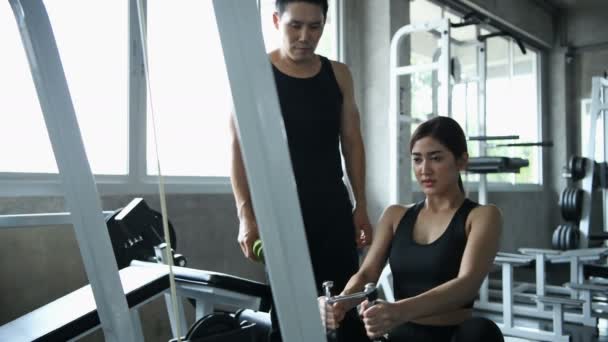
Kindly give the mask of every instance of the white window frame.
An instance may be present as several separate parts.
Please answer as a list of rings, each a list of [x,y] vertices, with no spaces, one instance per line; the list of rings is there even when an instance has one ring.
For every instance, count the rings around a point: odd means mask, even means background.
[[[518,183],[514,184],[507,182],[497,182],[488,180],[487,185],[488,191],[495,192],[524,192],[543,191],[544,180],[543,175],[544,168],[543,151],[543,147],[538,147],[536,152],[539,162],[539,166],[537,170],[539,183]],[[539,140],[543,140],[542,119],[544,94],[542,88],[543,51],[531,46],[525,42],[522,42],[527,50],[536,53],[536,67],[537,105],[537,120],[538,136]],[[458,16],[462,18],[463,14],[433,0],[426,0],[441,9],[442,19],[448,13]],[[479,185],[479,181],[464,181],[465,190],[472,192],[477,192]],[[481,28],[489,32],[493,32],[497,29],[484,25],[480,25]],[[510,69],[513,63],[511,56],[507,56],[510,62]],[[516,43],[512,40],[508,43],[512,45]],[[511,39],[507,37],[503,39]],[[516,44],[513,48],[517,48]]]
[[[126,175],[108,175],[98,174],[94,175],[99,195],[149,194],[158,193],[158,177],[147,173],[147,156],[146,152],[147,134],[146,80],[144,76],[139,35],[139,28],[137,24],[136,0],[128,0],[129,62],[129,74],[128,87],[129,91],[128,106],[128,166]],[[0,172],[0,197],[55,196],[62,196],[64,193],[59,174],[43,173],[15,172]],[[188,194],[227,194],[232,192],[230,177],[192,176],[163,176],[167,193]],[[343,0],[334,0],[337,18],[336,23],[336,43],[337,55],[342,58],[342,42],[343,22],[342,18]]]
[[[543,169],[542,148],[538,147],[536,152],[539,162],[539,166],[536,171],[537,173],[538,183],[518,183],[487,181],[487,190],[493,192],[523,192],[542,191],[543,187]],[[524,43],[527,50],[536,53],[536,75],[537,97],[537,117],[538,139],[542,141],[542,112],[543,108],[542,78],[542,52]],[[447,13],[463,18],[463,14],[449,7],[431,0],[425,0],[441,10],[441,18],[445,17]],[[464,180],[464,186],[466,191],[473,192],[477,192],[479,188],[479,181],[470,181]],[[508,37],[502,39],[508,39],[509,46],[509,56],[506,56],[509,62],[509,68],[512,68],[512,48],[517,48],[514,41]],[[497,29],[484,25],[480,25],[480,28],[489,32],[493,32]],[[415,181],[413,173],[411,173],[412,181]],[[413,189],[414,193],[420,189]]]
[[[544,180],[543,176],[544,166],[544,162],[542,153],[544,148],[540,147],[535,149],[539,163],[538,170],[537,168],[539,183],[518,183],[514,184],[507,182],[499,182],[487,180],[488,191],[495,192],[538,192],[543,191]],[[537,84],[537,122],[538,136],[539,140],[543,140],[542,119],[543,104],[542,79],[542,51],[530,46],[524,42],[526,50],[536,53],[536,71],[535,69]],[[476,192],[479,187],[479,181],[464,181],[465,190]],[[510,44],[515,44],[512,48],[518,48],[513,40],[511,40]]]

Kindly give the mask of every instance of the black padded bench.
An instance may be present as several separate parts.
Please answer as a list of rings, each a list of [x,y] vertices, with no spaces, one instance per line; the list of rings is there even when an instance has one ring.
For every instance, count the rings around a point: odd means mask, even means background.
[[[0,327],[0,341],[65,341],[76,338],[101,326],[91,287],[87,285],[12,321]],[[213,289],[259,298],[260,302],[260,310],[267,311],[270,305],[271,294],[269,285],[226,274],[180,267],[173,267],[178,289],[208,289],[200,292],[213,296]],[[169,280],[168,267],[165,265],[147,262],[133,261],[131,265],[119,271],[129,308],[133,309],[166,292],[169,288]],[[221,301],[231,298],[217,298]]]
[[[0,341],[65,341],[73,339],[94,329],[100,327],[100,322],[90,284],[81,288],[12,321],[0,327]],[[119,271],[120,277],[129,307],[133,309],[164,293],[169,287],[169,279],[168,272],[161,268],[150,268],[129,266]]]
[[[469,158],[467,169],[468,172],[485,174],[486,173],[519,173],[520,168],[529,166],[528,160],[519,158],[487,156],[485,157],[473,157]]]
[[[227,274],[217,272],[174,266],[173,270],[178,287],[191,287],[189,285],[196,287],[203,287],[223,290],[261,299],[260,300],[260,305],[258,309],[262,311],[267,311],[270,307],[272,295],[269,285],[255,281]],[[169,269],[166,265],[142,261],[135,260],[131,262],[131,267],[138,266],[146,268],[150,268]]]

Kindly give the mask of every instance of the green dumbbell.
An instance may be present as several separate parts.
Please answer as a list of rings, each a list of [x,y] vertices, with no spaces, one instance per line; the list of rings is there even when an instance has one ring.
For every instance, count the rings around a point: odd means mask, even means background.
[[[253,245],[253,253],[257,261],[264,263],[264,254],[262,241],[258,239],[258,240],[255,241]]]

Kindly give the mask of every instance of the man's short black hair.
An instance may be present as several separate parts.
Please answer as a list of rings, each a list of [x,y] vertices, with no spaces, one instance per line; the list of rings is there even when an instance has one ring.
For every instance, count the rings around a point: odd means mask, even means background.
[[[276,0],[275,4],[276,10],[279,14],[279,16],[282,16],[285,11],[288,4],[290,3],[301,2],[305,2],[320,6],[322,9],[324,17],[324,21],[325,20],[327,19],[328,5],[328,0]]]

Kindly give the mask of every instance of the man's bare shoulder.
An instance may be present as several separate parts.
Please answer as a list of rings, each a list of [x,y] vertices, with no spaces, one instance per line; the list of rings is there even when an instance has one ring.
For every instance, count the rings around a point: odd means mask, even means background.
[[[270,62],[274,64],[279,58],[279,50],[277,49],[272,51],[271,51],[267,53],[267,55],[269,59]]]
[[[347,65],[343,63],[338,61],[330,60],[332,67],[333,70],[337,77],[350,77],[350,70]]]
[[[353,83],[351,73],[349,68],[346,64],[336,61],[330,60],[334,74],[339,85],[343,92],[347,91],[348,92],[352,91]]]

